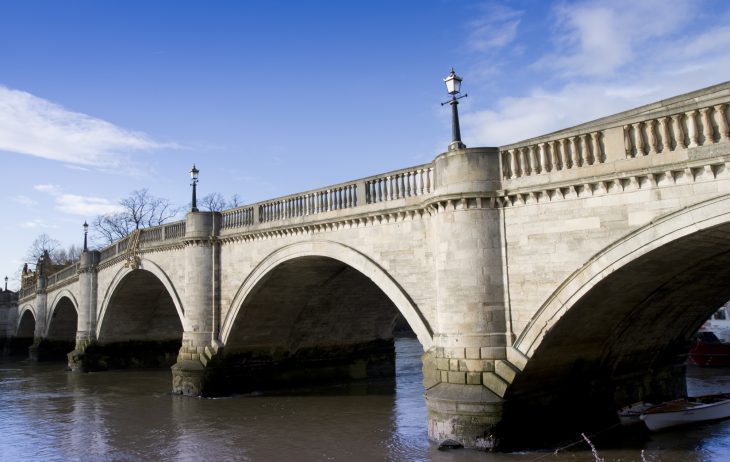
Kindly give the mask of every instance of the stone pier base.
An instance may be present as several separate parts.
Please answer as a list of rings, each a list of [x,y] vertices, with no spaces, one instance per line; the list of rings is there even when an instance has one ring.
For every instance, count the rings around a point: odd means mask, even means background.
[[[67,354],[69,369],[76,372],[87,372],[114,369],[139,368],[151,368],[168,367],[173,364],[180,348],[181,341],[178,339],[165,341],[132,341],[103,344],[96,342],[91,342],[87,344],[77,344],[75,349]]]
[[[395,376],[395,353],[393,339],[368,342],[354,345],[342,345],[326,347],[301,348],[295,352],[273,351],[261,348],[225,352],[221,351],[211,359],[205,354],[189,359],[178,356],[178,362],[172,367],[173,383],[173,392],[193,396],[217,396],[245,392],[293,388],[328,383],[388,377]]]
[[[503,400],[498,396],[482,385],[466,385],[441,383],[426,391],[425,396],[428,412],[428,434],[430,439],[436,442],[441,442],[448,439],[457,441],[465,447],[484,450],[490,450],[496,448],[498,444],[498,439],[496,435],[496,427],[502,419],[503,405]]]
[[[40,339],[36,339],[28,348],[28,358],[34,361],[46,361],[63,360],[66,356],[74,347],[74,342],[72,341]]]

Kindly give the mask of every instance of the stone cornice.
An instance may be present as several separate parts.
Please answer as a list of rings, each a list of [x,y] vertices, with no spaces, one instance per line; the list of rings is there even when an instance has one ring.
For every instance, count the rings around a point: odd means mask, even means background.
[[[728,177],[730,161],[724,156],[678,163],[661,165],[639,169],[632,172],[621,172],[577,179],[570,181],[558,182],[500,191],[501,206],[507,207],[533,204],[558,200],[581,198],[602,194],[620,193],[626,191],[681,184]]]

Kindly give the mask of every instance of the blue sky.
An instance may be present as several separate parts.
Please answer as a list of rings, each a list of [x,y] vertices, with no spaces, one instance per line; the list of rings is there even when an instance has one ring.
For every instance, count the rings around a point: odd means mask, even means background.
[[[450,140],[450,116],[443,80],[452,66],[464,78],[463,89],[470,96],[461,101],[462,138],[467,146],[497,146],[553,131],[626,109],[728,80],[730,69],[730,3],[723,0],[561,1],[273,1],[0,1],[0,154],[4,216],[0,228],[3,244],[0,275],[14,278],[33,240],[43,232],[67,245],[82,243],[81,223],[113,209],[119,200],[141,187],[182,207],[190,200],[188,172],[194,162],[200,169],[199,195],[217,191],[227,197],[235,193],[249,203],[428,162],[445,150]]]

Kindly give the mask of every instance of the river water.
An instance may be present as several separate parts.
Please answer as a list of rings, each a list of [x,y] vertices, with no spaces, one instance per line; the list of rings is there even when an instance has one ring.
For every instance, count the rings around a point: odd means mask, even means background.
[[[550,447],[544,451],[504,454],[462,450],[441,451],[427,440],[426,412],[421,381],[420,345],[415,339],[399,339],[396,344],[397,359],[395,383],[365,384],[296,390],[275,396],[245,395],[216,399],[199,399],[168,394],[171,384],[171,371],[134,370],[81,374],[65,373],[63,363],[34,363],[22,361],[0,363],[0,461],[209,461],[430,461],[526,462],[531,461],[595,461],[590,448],[582,442],[555,454]],[[647,461],[730,461],[730,424],[729,420],[650,435],[635,433],[605,434],[592,438],[601,457],[608,461],[641,461],[641,450]],[[690,395],[730,390],[730,369],[691,369],[688,384]]]

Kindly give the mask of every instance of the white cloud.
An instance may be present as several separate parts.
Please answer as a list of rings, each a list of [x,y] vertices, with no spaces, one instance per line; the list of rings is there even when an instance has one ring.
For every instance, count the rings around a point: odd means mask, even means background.
[[[521,12],[499,4],[489,4],[484,7],[484,12],[481,17],[472,21],[469,25],[469,29],[472,31],[468,40],[468,45],[472,50],[479,51],[487,51],[502,48],[512,43],[517,35],[517,30],[520,23]]]
[[[45,184],[43,185],[35,185],[33,189],[50,194],[54,199],[57,210],[68,214],[87,217],[117,212],[120,210],[120,206],[106,199],[92,196],[84,196],[65,193],[56,185]]]
[[[105,168],[112,168],[126,165],[128,153],[139,151],[150,151],[165,148],[176,148],[175,144],[166,144],[155,141],[142,132],[130,131],[103,120],[81,113],[70,111],[59,105],[25,92],[8,88],[0,84],[0,150],[35,156],[63,162],[69,164]]]
[[[547,77],[521,95],[506,95],[499,99],[487,110],[468,112],[462,115],[464,138],[467,145],[505,145],[548,133],[665,98],[695,90],[724,81],[730,73],[730,30],[725,21],[704,22],[701,27],[690,25],[698,19],[690,1],[673,2],[671,7],[655,0],[632,2],[620,0],[615,2],[599,1],[561,3],[553,10],[559,19],[548,42],[554,45],[542,54],[533,65],[532,70],[542,69]],[[717,14],[717,18],[730,15],[729,10]]]
[[[13,196],[12,199],[14,202],[18,203],[27,207],[31,207],[39,204],[38,203],[38,202],[31,198],[23,195],[16,195],[18,196]]]
[[[40,219],[32,219],[34,220],[24,222],[20,224],[21,228],[29,229],[33,229],[37,228],[42,229],[54,228],[57,226],[51,226],[42,220]]]

